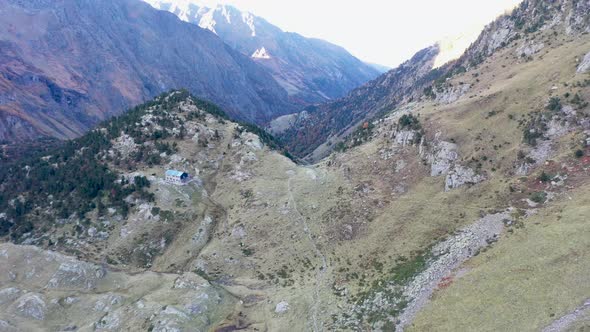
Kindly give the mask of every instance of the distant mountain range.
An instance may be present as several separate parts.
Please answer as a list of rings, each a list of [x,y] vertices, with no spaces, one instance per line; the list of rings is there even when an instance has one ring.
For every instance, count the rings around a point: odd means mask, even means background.
[[[341,48],[322,41],[304,38],[296,34],[286,33],[260,19],[226,7],[228,20],[244,23],[237,26],[219,18],[220,9],[210,10],[209,30],[214,29],[218,35],[198,26],[184,22],[172,14],[155,9],[140,0],[70,1],[31,1],[1,0],[0,9],[3,17],[0,22],[0,141],[19,141],[45,136],[61,138],[77,137],[98,123],[162,92],[177,88],[186,88],[195,95],[218,104],[234,119],[263,124],[278,116],[295,112],[308,104],[342,96],[349,90],[378,75],[377,71],[352,56]],[[243,36],[253,36],[250,43]]]
[[[290,97],[298,102],[307,103],[322,102],[344,96],[350,90],[363,84],[384,72],[384,68],[362,62],[343,48],[319,39],[306,38],[296,33],[285,32],[261,18],[227,5],[221,5],[211,8],[198,5],[198,1],[144,0],[156,8],[169,11],[177,15],[182,20],[193,23],[216,34],[225,42],[239,52],[250,57],[268,69],[277,82],[288,92]]]

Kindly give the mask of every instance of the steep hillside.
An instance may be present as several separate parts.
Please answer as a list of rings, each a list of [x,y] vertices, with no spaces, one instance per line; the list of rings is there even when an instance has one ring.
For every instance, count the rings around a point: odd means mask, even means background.
[[[310,107],[293,119],[294,115],[287,115],[290,127],[280,126],[281,132],[274,132],[285,141],[294,153],[317,161],[331,150],[330,145],[336,143],[349,134],[361,123],[411,101],[434,98],[441,103],[451,102],[469,90],[470,86],[463,84],[451,86],[446,83],[448,78],[466,71],[471,72],[480,69],[481,62],[499,50],[509,47],[518,47],[516,51],[523,60],[539,51],[545,45],[538,36],[548,30],[578,38],[590,31],[589,14],[590,4],[586,1],[560,1],[550,2],[538,0],[525,1],[509,15],[504,15],[486,27],[479,37],[460,58],[436,69],[432,68],[437,54],[435,46],[419,52],[410,60],[400,66],[350,93],[342,99],[321,105]],[[286,122],[280,117],[276,122]],[[517,56],[514,61],[519,61]]]
[[[165,0],[145,0],[156,8],[170,11],[185,21],[196,24],[215,33],[230,46],[264,66],[293,99],[305,104],[321,102],[341,97],[351,90],[378,76],[380,72],[371,66],[364,63],[340,47],[318,39],[306,38],[296,33],[285,32],[261,18],[246,12],[242,12],[232,6],[222,5],[212,8],[197,5],[189,1],[178,4]]]
[[[590,223],[588,217],[590,175],[590,33],[568,33],[562,22],[501,46],[466,71],[454,72],[417,98],[401,102],[375,120],[364,123],[336,146],[335,152],[313,165],[298,165],[284,155],[272,137],[261,130],[226,120],[219,108],[179,92],[169,93],[137,108],[60,147],[25,156],[0,169],[0,247],[0,327],[5,330],[64,329],[120,330],[138,328],[159,331],[191,327],[216,331],[431,331],[568,331],[588,329]],[[182,186],[163,179],[168,168],[190,173],[190,181]],[[564,2],[559,12],[569,13],[571,2]],[[536,4],[555,9],[556,1]],[[531,53],[522,45],[533,45]]]
[[[24,1],[0,0],[0,9],[3,17],[0,24],[0,140],[20,140],[40,136],[70,138],[78,136],[101,121],[162,92],[174,88],[186,88],[196,95],[218,103],[234,118],[260,123],[267,121],[276,116],[294,111],[286,92],[263,68],[225,44],[215,34],[179,20],[171,14],[159,11],[138,0],[108,1]]]
[[[313,152],[317,147],[331,136],[348,134],[357,125],[359,121],[377,116],[386,110],[390,110],[403,101],[408,101],[416,86],[427,80],[424,76],[430,74],[438,52],[438,46],[433,46],[418,52],[415,56],[398,67],[380,76],[374,80],[352,91],[344,98],[331,102],[307,107],[304,111],[296,115],[285,115],[274,120],[271,124],[271,130],[278,123],[290,118],[291,124],[286,130],[272,130],[281,136],[287,143],[292,152],[303,157]],[[327,155],[322,151],[315,160],[319,160]]]
[[[300,166],[266,146],[275,144],[270,136],[254,129],[267,143],[242,126],[225,120],[217,108],[177,92],[138,108],[58,150],[13,165],[2,174],[2,228],[6,238],[23,245],[1,245],[1,273],[8,276],[0,293],[0,322],[9,327],[86,326],[115,330],[133,324],[161,329],[186,326],[206,315],[205,329],[326,330],[502,330],[514,326],[525,332],[556,326],[587,326],[584,304],[590,296],[590,290],[584,280],[589,268],[586,257],[589,226],[584,209],[590,177],[590,81],[584,59],[590,48],[588,34],[574,37],[547,30],[535,38],[550,38],[551,43],[529,58],[521,58],[517,45],[503,48],[486,59],[475,72],[459,73],[445,82],[450,86],[470,84],[470,89],[453,101],[443,103],[432,99],[411,102],[356,130],[332,156],[312,166]],[[165,169],[188,171],[193,177],[189,185],[179,186],[163,181]],[[25,276],[49,255],[56,262],[35,270],[34,279]],[[26,246],[32,245],[76,256],[72,259]],[[114,282],[146,286],[121,289],[111,288]],[[17,265],[22,254],[30,258],[30,266]],[[176,284],[191,288],[179,298]],[[102,267],[92,279],[86,270]]]

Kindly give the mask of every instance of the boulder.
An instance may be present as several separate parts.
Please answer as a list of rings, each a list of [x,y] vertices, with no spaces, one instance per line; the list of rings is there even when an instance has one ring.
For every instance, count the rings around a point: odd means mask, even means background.
[[[417,132],[414,130],[403,130],[399,132],[398,132],[395,139],[396,139],[396,144],[402,146],[413,145],[414,141],[417,136]]]
[[[58,269],[51,278],[47,284],[47,288],[80,288],[91,289],[95,287],[98,280],[103,278],[107,272],[103,268],[89,263],[74,260],[70,260],[61,263]]]
[[[44,320],[46,312],[46,304],[44,300],[42,295],[38,293],[28,293],[20,298],[18,302],[17,308],[20,315],[38,320]]]
[[[288,302],[284,301],[278,302],[275,308],[275,313],[280,313],[278,314],[284,313],[289,309],[289,305]]]

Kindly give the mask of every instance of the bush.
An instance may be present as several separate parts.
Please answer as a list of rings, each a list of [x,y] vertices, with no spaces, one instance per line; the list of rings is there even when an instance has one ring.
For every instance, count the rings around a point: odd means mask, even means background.
[[[398,123],[398,127],[401,129],[419,130],[422,128],[418,118],[412,114],[405,114],[399,119]]]
[[[141,189],[145,187],[149,188],[150,186],[150,181],[144,176],[135,176],[134,179],[134,183],[137,188],[137,189]]]
[[[536,179],[544,183],[550,182],[549,181],[553,178],[544,171],[539,175],[540,176]]]
[[[547,129],[547,125],[544,120],[542,116],[538,116],[531,120],[523,129],[523,141],[528,144],[532,146],[537,146],[537,139],[542,138]]]
[[[531,194],[531,200],[536,203],[543,203],[546,201],[547,195],[545,192],[536,192]]]
[[[561,110],[562,105],[559,97],[551,97],[546,108],[549,110],[553,111],[557,111]]]
[[[341,141],[339,141],[339,142],[335,144],[334,149],[337,152],[342,152],[346,151],[347,147],[345,143]]]
[[[578,158],[582,158],[584,155],[584,151],[580,149],[579,149],[575,151],[575,157]]]
[[[436,95],[434,91],[433,90],[432,86],[427,86],[429,87],[424,88],[423,92],[425,96],[431,99],[435,99],[436,97]]]

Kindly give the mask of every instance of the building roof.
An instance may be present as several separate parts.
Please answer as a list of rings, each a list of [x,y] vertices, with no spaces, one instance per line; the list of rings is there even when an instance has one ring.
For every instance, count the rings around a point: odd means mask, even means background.
[[[185,174],[187,173],[176,170],[167,170],[165,174],[167,175],[165,176],[170,176],[181,177]]]

